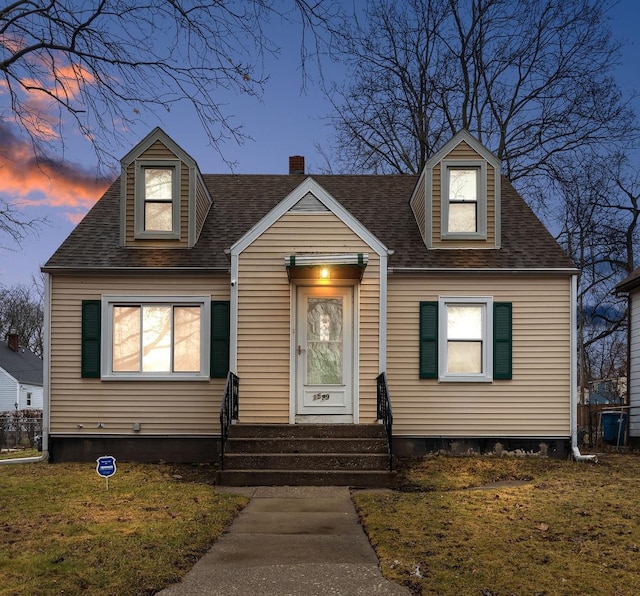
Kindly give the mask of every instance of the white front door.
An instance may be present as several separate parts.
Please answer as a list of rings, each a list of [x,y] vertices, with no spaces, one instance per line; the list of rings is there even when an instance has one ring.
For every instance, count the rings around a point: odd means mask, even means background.
[[[353,422],[353,289],[349,287],[298,287],[297,296],[296,355],[296,416],[309,421],[332,421]]]

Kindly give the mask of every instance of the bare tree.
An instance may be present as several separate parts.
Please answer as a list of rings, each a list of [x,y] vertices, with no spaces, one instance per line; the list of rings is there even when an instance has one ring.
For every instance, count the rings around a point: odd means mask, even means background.
[[[0,238],[4,237],[8,237],[12,239],[14,244],[19,245],[25,238],[28,234],[39,230],[42,225],[47,221],[33,217],[29,217],[22,212],[19,204],[11,203],[0,195]],[[7,250],[11,250],[11,248],[2,246]]]
[[[612,39],[605,15],[612,2],[587,0],[470,0],[463,2],[455,0],[372,0],[360,21],[345,22],[339,44],[334,44],[335,56],[349,67],[351,76],[345,84],[328,90],[336,112],[330,119],[336,127],[336,151],[346,170],[386,172],[420,172],[427,158],[460,129],[467,128],[502,160],[505,174],[515,183],[526,177],[529,189],[537,176],[547,176],[554,170],[558,158],[583,151],[585,147],[625,140],[633,133],[632,118],[610,73],[618,57],[618,44]]]
[[[579,268],[578,289],[578,346],[580,365],[579,387],[585,388],[589,381],[610,378],[626,368],[626,299],[615,294],[614,287],[634,269],[640,254],[640,177],[624,155],[589,156],[579,161],[568,161],[554,175],[561,198],[560,221],[561,228],[559,240]]]
[[[42,357],[44,340],[44,323],[42,286],[35,279],[32,286],[18,285],[8,288],[0,288],[0,335],[1,341],[5,341],[7,334],[12,331],[17,333],[20,346],[27,348]]]
[[[306,58],[312,46],[306,44],[330,18],[337,5],[327,0],[256,0],[223,2],[219,0],[158,0],[141,2],[132,0],[102,0],[95,2],[68,0],[17,0],[0,8],[0,89],[10,101],[0,104],[0,119],[18,123],[31,139],[36,156],[44,156],[52,147],[64,152],[66,134],[71,126],[92,142],[98,157],[109,161],[113,149],[119,151],[127,128],[148,110],[160,109],[168,113],[178,103],[189,102],[214,148],[220,151],[222,142],[229,138],[241,140],[246,133],[231,118],[231,107],[223,105],[222,93],[227,92],[259,96],[267,77],[261,62],[266,53],[275,53],[278,47],[265,31],[265,24],[271,19],[282,19],[297,23],[301,32],[301,58]]]

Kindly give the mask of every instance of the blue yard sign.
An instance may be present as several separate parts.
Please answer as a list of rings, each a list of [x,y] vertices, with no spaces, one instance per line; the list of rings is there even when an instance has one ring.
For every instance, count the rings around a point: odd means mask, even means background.
[[[96,470],[97,474],[105,478],[106,480],[106,486],[108,491],[108,479],[116,473],[116,467],[115,458],[112,456],[103,456],[96,459],[97,463]]]

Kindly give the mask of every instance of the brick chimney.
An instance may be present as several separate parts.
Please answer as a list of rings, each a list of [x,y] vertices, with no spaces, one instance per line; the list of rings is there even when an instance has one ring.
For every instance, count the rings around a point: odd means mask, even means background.
[[[8,348],[15,352],[19,352],[19,347],[18,334],[14,330],[10,330],[7,336]]]
[[[289,175],[301,175],[305,174],[305,160],[304,156],[297,155],[295,156],[289,156]]]

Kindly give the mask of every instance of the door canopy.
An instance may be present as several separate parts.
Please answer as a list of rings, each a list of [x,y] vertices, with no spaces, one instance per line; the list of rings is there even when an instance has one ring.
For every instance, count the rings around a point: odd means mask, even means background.
[[[361,280],[368,261],[368,253],[353,253],[351,254],[309,255],[291,255],[285,257],[285,263],[289,280],[315,280],[319,281],[342,280]]]

